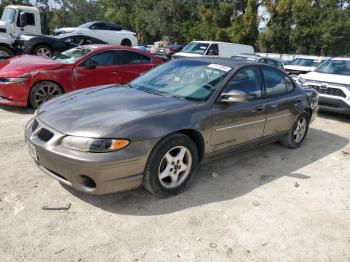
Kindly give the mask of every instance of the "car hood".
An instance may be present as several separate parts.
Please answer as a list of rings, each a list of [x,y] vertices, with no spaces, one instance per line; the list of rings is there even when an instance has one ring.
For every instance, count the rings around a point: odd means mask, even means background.
[[[64,64],[58,62],[51,59],[28,55],[19,56],[6,60],[0,64],[0,77],[16,77],[35,72],[35,71],[40,70],[48,70],[60,68],[64,66]]]
[[[112,86],[104,86],[86,89],[74,92],[52,100],[46,103],[38,110],[37,116],[41,122],[58,131],[68,135],[88,137],[101,137],[108,138],[117,137],[120,130],[124,128],[132,128],[133,125],[137,125],[139,120],[143,121],[147,118],[152,116],[170,112],[175,109],[182,108],[193,103],[171,97],[167,97],[151,94],[134,89],[116,85]]]
[[[303,66],[297,65],[284,65],[284,68],[287,70],[303,71],[309,72],[314,70],[316,68],[314,67]]]
[[[302,78],[313,81],[329,83],[334,83],[346,85],[349,85],[350,81],[350,76],[342,75],[330,74],[314,72],[310,72],[310,73],[304,74],[303,73]]]

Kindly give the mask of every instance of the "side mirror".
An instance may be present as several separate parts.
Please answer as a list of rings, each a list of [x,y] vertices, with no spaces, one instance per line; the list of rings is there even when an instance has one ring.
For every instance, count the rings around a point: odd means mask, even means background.
[[[28,25],[28,13],[26,12],[21,12],[19,16],[20,16],[19,19],[19,25],[20,27],[24,27],[24,26]]]
[[[250,96],[246,93],[241,91],[236,90],[232,90],[232,91],[226,93],[222,93],[219,99],[219,102],[224,103],[240,103],[247,102],[249,97]]]
[[[88,69],[92,69],[97,68],[95,67],[99,64],[95,61],[93,60],[89,60],[85,63],[85,67]]]

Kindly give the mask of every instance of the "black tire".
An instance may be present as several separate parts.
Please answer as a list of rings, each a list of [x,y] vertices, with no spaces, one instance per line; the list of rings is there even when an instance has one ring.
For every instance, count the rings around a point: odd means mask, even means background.
[[[283,146],[294,149],[300,147],[304,141],[308,131],[309,127],[309,115],[306,113],[304,113],[300,115],[297,120],[292,127],[287,135],[282,139],[280,141]],[[305,130],[303,135],[301,139],[296,139],[296,137],[295,133],[298,127],[298,124],[301,119],[304,119],[305,123]]]
[[[132,45],[131,41],[128,39],[124,39],[121,41],[121,45],[123,46],[126,46],[131,47]]]
[[[192,179],[195,173],[196,169],[198,165],[198,150],[196,144],[188,136],[178,133],[176,133],[165,138],[158,143],[152,151],[148,160],[146,166],[143,179],[143,185],[145,189],[152,193],[162,197],[166,197],[177,194],[181,193]],[[182,183],[177,186],[173,188],[168,188],[163,185],[167,182],[160,179],[160,170],[162,167],[161,165],[163,162],[167,153],[173,150],[178,150],[177,147],[183,148],[188,150],[186,154],[190,153],[192,158],[191,167],[188,169],[189,171],[186,176],[186,171],[182,171],[179,169],[178,175],[178,179],[180,183],[183,178]],[[175,171],[173,171],[176,175],[176,161],[175,163],[175,168],[173,164],[172,166]],[[181,168],[181,164],[177,167]],[[183,159],[187,158],[185,156]]]
[[[53,50],[50,46],[46,45],[39,45],[35,47],[32,52],[33,55],[46,57],[51,58],[53,55]]]
[[[51,99],[64,93],[64,90],[57,84],[51,81],[41,81],[33,86],[30,93],[29,100],[31,106],[36,109],[37,108],[43,103]],[[44,94],[46,89],[48,94]],[[39,97],[44,97],[44,99],[39,99]]]
[[[9,48],[2,46],[0,46],[0,63],[3,60],[8,59],[14,57],[15,53]]]

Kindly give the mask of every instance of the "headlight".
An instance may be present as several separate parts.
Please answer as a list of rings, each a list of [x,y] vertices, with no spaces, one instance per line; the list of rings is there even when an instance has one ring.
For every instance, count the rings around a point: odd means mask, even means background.
[[[89,152],[94,152],[98,153],[109,152],[119,150],[124,148],[128,146],[130,142],[129,140],[125,139],[104,139],[90,138],[70,136],[67,136],[62,139],[61,144],[62,146],[75,150]]]
[[[306,81],[303,77],[299,76],[297,80],[298,83],[300,84],[304,84]]]
[[[15,78],[0,78],[0,84],[15,84],[23,82],[28,79],[25,77],[17,77]]]
[[[35,36],[29,35],[21,35],[18,37],[22,40],[26,41],[31,39]]]

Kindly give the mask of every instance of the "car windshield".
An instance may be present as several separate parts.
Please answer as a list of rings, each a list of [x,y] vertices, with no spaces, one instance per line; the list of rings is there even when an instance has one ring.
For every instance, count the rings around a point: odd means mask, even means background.
[[[320,73],[333,74],[350,76],[350,60],[328,60],[319,66],[315,71]]]
[[[311,67],[316,67],[322,63],[324,61],[320,59],[298,58],[297,58],[288,63],[290,65],[295,65]]]
[[[157,95],[174,97],[188,100],[202,102],[208,100],[216,89],[217,84],[221,82],[232,68],[228,66],[202,61],[184,60],[175,60],[162,65],[131,82],[130,86],[139,90]]]
[[[188,44],[183,48],[182,52],[189,53],[199,54],[201,55],[205,54],[205,53],[209,46],[209,44],[205,43],[192,42]]]
[[[16,9],[12,8],[8,8],[8,7],[4,9],[1,19],[1,21],[3,21],[7,23],[13,23],[15,21]]]
[[[52,59],[65,64],[72,64],[83,56],[91,52],[92,50],[91,48],[83,47],[76,47],[78,48],[73,48],[66,51],[60,54],[56,54],[56,55],[52,57]]]

